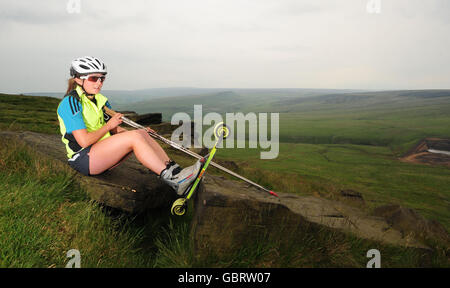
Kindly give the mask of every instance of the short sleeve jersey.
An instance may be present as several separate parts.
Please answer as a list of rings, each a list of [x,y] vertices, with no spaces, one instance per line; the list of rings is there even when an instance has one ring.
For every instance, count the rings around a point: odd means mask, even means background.
[[[86,128],[83,118],[82,113],[82,106],[79,100],[78,100],[73,96],[66,96],[61,102],[57,111],[58,114],[64,122],[66,129],[66,133],[71,134],[73,131]],[[112,108],[108,100],[105,104],[108,108],[112,109]]]

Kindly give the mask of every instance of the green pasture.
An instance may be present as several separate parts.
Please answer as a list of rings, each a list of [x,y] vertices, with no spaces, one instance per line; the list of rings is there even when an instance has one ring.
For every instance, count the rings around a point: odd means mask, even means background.
[[[66,165],[58,164],[37,154],[28,147],[0,139],[0,267],[64,267],[68,260],[65,254],[69,249],[81,249],[82,267],[365,267],[367,250],[376,246],[384,250],[383,267],[448,267],[448,250],[437,248],[429,263],[423,264],[423,254],[404,248],[387,246],[325,231],[296,240],[288,249],[256,239],[255,245],[243,248],[227,258],[197,261],[191,237],[188,232],[192,215],[179,219],[168,215],[168,211],[148,211],[145,215],[135,216],[109,210],[91,201],[75,181],[74,172]],[[252,180],[276,191],[338,199],[340,190],[351,189],[362,194],[367,212],[378,206],[393,203],[415,209],[426,218],[437,220],[449,230],[450,224],[450,168],[399,162],[398,157],[424,137],[450,137],[450,104],[445,93],[430,93],[430,97],[417,97],[423,94],[396,94],[390,98],[386,91],[382,102],[372,97],[344,95],[322,98],[280,99],[272,103],[255,102],[254,111],[280,112],[280,150],[277,159],[260,160],[260,149],[222,149],[217,152],[217,161],[234,161],[237,165],[237,172]],[[0,94],[0,130],[25,130],[46,133],[60,133],[55,112],[60,99],[55,98]],[[245,113],[251,111],[247,101],[239,105]],[[192,159],[177,156],[182,164],[191,163]],[[221,173],[212,168],[208,173]]]
[[[218,157],[234,161],[242,165],[242,174],[257,168],[265,172],[253,172],[258,179],[276,191],[303,194],[316,194],[326,197],[335,197],[341,190],[350,189],[360,192],[367,203],[369,209],[382,205],[391,204],[397,204],[416,209],[425,217],[437,220],[448,228],[450,227],[450,212],[448,208],[450,204],[450,171],[447,167],[408,163],[400,162],[388,147],[346,144],[305,144],[281,143],[278,158],[269,160],[260,160],[260,149],[229,149],[225,148],[218,151]]]

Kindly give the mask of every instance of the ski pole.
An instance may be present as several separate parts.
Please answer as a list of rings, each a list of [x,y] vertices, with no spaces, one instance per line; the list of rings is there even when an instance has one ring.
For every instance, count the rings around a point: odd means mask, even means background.
[[[196,153],[186,148],[179,144],[167,139],[160,135],[155,132],[147,131],[149,135],[158,140],[193,157],[197,159],[204,158]],[[264,187],[236,173],[212,161],[211,160],[210,164],[218,169],[235,177],[246,182],[251,185],[260,189],[274,196],[279,197],[275,192]],[[121,118],[125,124],[137,129],[145,129],[147,128],[123,116]],[[113,116],[117,113],[104,105],[104,110],[108,115]]]

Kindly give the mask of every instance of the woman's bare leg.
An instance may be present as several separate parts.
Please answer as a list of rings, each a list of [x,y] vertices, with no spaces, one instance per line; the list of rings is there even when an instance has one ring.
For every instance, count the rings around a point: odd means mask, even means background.
[[[158,143],[157,141],[150,137],[146,131],[140,130],[138,131],[144,131],[141,133],[145,134],[145,138],[155,151],[161,160],[165,163],[169,158],[166,153],[163,149]],[[114,165],[111,167],[107,169],[110,170],[118,166],[127,159],[128,159],[132,152],[130,152],[126,155]]]
[[[144,133],[144,137],[154,150],[162,161],[166,162],[169,158],[165,151],[163,149],[158,143],[158,142],[149,135],[148,134],[145,130],[138,130],[141,131]]]
[[[89,154],[90,160],[90,174],[95,175],[103,172],[116,164],[127,154],[132,151],[133,151],[137,158],[143,165],[159,175],[162,170],[166,168],[166,162],[170,160],[170,159],[161,147],[152,138],[153,142],[149,141],[150,136],[143,130],[134,130],[116,134],[94,144],[91,149]]]

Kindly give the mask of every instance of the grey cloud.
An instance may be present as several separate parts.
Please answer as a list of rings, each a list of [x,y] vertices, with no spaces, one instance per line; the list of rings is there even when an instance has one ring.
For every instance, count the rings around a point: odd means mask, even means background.
[[[336,5],[332,3],[330,3],[324,7],[322,0],[321,2],[315,1],[302,1],[304,2],[296,1],[288,1],[287,3],[283,2],[279,2],[278,7],[274,9],[274,12],[282,14],[291,15],[295,15],[297,16],[307,14],[319,13],[324,11],[330,9]]]
[[[68,0],[26,1],[17,1],[5,0],[0,3],[0,23],[5,24],[45,25],[51,25],[82,24],[97,25],[101,27],[114,27],[126,24],[140,23],[146,18],[145,11],[140,11],[136,8],[134,13],[112,13],[113,9],[104,7],[109,1],[89,1],[81,0],[81,9],[80,13],[69,13],[67,9]]]
[[[46,24],[60,24],[65,22],[70,21],[66,14],[60,12],[45,10],[47,9],[32,10],[34,9],[21,9],[17,7],[13,7],[9,8],[0,10],[0,21],[3,23],[9,23],[7,22],[16,23],[20,23],[37,25]]]
[[[48,0],[46,1],[19,1],[3,0],[0,3],[0,20],[4,23],[17,23],[37,25],[60,24],[76,20],[67,12],[67,1]],[[84,17],[82,14],[78,16]]]
[[[107,89],[129,89],[173,85],[194,86],[198,85],[213,86],[256,87],[260,86],[321,87],[326,83],[337,87],[364,88],[360,85],[393,87],[398,86],[417,88],[427,81],[442,87],[450,84],[444,77],[431,79],[433,75],[450,75],[449,57],[450,42],[446,36],[450,34],[450,0],[381,0],[383,12],[379,15],[368,15],[365,10],[366,0],[156,0],[149,1],[139,0],[81,0],[81,14],[69,14],[66,9],[68,0],[0,0],[0,38],[5,45],[0,45],[0,58],[3,68],[0,72],[0,92],[8,90],[14,92],[39,90],[58,91],[64,88],[70,61],[77,56],[92,55],[103,58],[111,72]],[[50,81],[35,76],[53,73],[60,81]],[[414,73],[414,81],[404,77]]]

